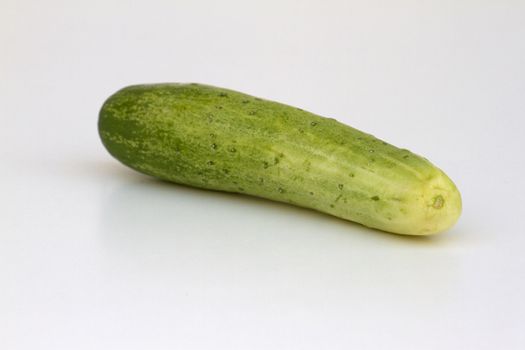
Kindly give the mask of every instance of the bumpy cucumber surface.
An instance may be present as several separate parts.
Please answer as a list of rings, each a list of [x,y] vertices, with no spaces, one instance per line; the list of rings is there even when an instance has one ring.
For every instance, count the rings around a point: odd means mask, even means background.
[[[131,86],[118,91],[105,102],[100,112],[98,126],[101,139],[110,154],[127,166],[146,174],[177,183],[201,188],[247,194],[309,208],[362,224],[366,226],[400,234],[423,235],[433,234],[447,229],[456,222],[461,212],[461,197],[455,185],[443,172],[425,159],[405,149],[400,149],[374,137],[330,118],[325,118],[297,108],[230,90],[206,85],[169,83]]]

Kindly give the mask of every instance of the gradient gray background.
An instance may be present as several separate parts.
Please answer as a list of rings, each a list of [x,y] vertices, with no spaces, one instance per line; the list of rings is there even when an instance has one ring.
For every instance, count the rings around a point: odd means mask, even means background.
[[[7,350],[44,349],[479,349],[523,349],[525,345],[525,231],[524,224],[525,2],[521,1],[230,1],[50,1],[0,0],[0,348]],[[465,212],[456,226],[445,234],[431,238],[408,238],[378,232],[315,212],[253,198],[197,190],[158,182],[127,169],[109,157],[99,141],[96,128],[98,110],[107,96],[127,84],[167,81],[198,82],[226,87],[297,106],[339,120],[429,158],[451,176],[462,192]]]

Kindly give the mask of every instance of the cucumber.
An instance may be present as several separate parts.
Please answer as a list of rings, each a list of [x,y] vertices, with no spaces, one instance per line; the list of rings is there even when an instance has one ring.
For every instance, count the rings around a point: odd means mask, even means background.
[[[138,171],[164,180],[205,189],[241,193],[309,208],[370,227],[399,234],[428,235],[446,230],[456,222],[461,212],[461,197],[456,187],[446,174],[424,158],[404,149],[400,149],[368,134],[329,118],[325,118],[298,108],[262,99],[227,89],[198,84],[167,83],[163,84],[137,85],[124,88],[108,98],[100,111],[98,127],[102,142],[111,155],[124,164]]]

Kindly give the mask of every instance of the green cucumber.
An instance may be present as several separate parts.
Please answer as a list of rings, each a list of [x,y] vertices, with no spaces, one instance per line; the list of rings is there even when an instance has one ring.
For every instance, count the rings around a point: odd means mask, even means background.
[[[330,118],[325,118],[297,108],[230,90],[206,85],[169,83],[165,84],[137,85],[124,88],[107,99],[100,112],[98,126],[101,139],[110,154],[124,164],[140,172],[168,181],[206,189],[241,193],[306,207],[370,227],[399,234],[428,235],[443,231],[455,224],[461,212],[461,197],[456,187],[446,174],[424,158],[404,149],[400,149],[374,137]]]

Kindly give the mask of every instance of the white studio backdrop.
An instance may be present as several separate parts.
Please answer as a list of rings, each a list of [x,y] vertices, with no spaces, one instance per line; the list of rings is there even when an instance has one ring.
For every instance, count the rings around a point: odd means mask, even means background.
[[[0,349],[350,349],[524,349],[525,233],[521,220],[524,214],[525,4],[522,0],[399,1],[58,1],[0,0],[0,345]],[[155,82],[197,82],[225,87],[293,105],[336,119],[425,156],[447,172],[463,194],[464,213],[457,225],[445,234],[429,238],[410,238],[382,233],[304,209],[243,196],[203,191],[160,182],[129,170],[110,157],[99,141],[96,127],[99,108],[109,95],[126,85]]]

